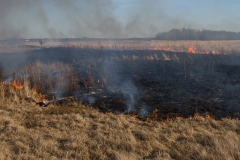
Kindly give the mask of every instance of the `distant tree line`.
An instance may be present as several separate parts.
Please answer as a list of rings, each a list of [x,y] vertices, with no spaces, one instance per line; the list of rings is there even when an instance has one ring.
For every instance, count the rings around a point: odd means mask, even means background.
[[[162,32],[157,34],[155,38],[158,40],[240,40],[240,32],[221,31],[205,30],[200,30],[181,28],[183,29],[173,29],[167,32]]]

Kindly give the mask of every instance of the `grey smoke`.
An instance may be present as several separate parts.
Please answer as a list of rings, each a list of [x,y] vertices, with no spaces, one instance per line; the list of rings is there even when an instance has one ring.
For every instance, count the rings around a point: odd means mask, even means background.
[[[91,92],[85,91],[78,91],[75,93],[75,97],[79,103],[84,103],[88,105],[93,105],[95,103],[96,99],[95,97],[91,95]]]
[[[59,38],[70,37],[75,38],[84,37],[117,37],[121,35],[121,24],[117,20],[112,14],[113,8],[111,0],[98,1],[94,0],[67,0],[69,1],[61,0],[54,0],[50,1],[46,0],[37,1],[25,0],[0,0],[0,39],[13,38]]]
[[[217,13],[216,17],[221,17],[221,15],[227,15],[217,21],[206,20],[202,23],[203,20],[190,19],[184,15],[189,15],[190,11],[185,11],[179,15],[172,10],[166,10],[166,0],[153,0],[149,1],[145,0],[134,0],[123,2],[124,1],[108,0],[43,0],[39,1],[27,0],[0,0],[0,39],[19,38],[74,38],[89,37],[100,38],[104,37],[111,38],[148,37],[154,37],[157,33],[174,28],[186,28],[190,27],[196,29],[238,30],[239,26],[239,22],[236,21],[238,18],[235,12],[228,12],[221,7],[224,6],[221,2],[216,1],[217,4],[221,3],[221,5],[217,6],[212,4],[213,8],[207,12],[202,11],[203,17],[207,17],[211,13]],[[172,7],[179,7],[174,1]],[[188,2],[192,4],[200,2]]]
[[[137,102],[138,98],[138,89],[130,80],[126,80],[119,84],[120,83],[115,83],[117,84],[111,83],[111,85],[106,87],[108,88],[107,89],[113,92],[118,94],[122,94],[125,100],[125,102],[126,108],[125,113],[130,113],[135,111],[135,106]]]
[[[90,105],[95,103],[95,98],[91,96],[90,96],[88,97],[87,98],[87,99]]]
[[[138,88],[134,84],[131,80],[130,77],[126,76],[121,70],[121,64],[120,64],[115,60],[109,59],[105,59],[103,68],[104,72],[106,72],[108,78],[107,79],[107,85],[106,87],[108,90],[117,94],[123,95],[123,96],[125,100],[126,109],[125,112],[128,113],[135,111],[135,106],[138,100],[139,94]]]
[[[127,81],[123,82],[118,88],[117,86],[118,92],[119,92],[123,94],[126,101],[126,106],[127,108],[125,112],[129,113],[134,111],[135,110],[135,106],[138,96],[137,98],[138,94],[138,90],[136,86],[131,82],[130,81]]]
[[[0,54],[0,64],[2,71],[4,71],[5,76],[9,77],[10,75],[12,78],[12,73],[15,72],[17,77],[19,73],[20,74],[16,69],[22,67],[20,66],[26,62],[26,56],[23,54],[10,54],[2,53],[4,54]]]
[[[150,107],[143,103],[140,107],[138,111],[138,115],[141,116],[139,117],[144,119],[147,118],[150,114]]]

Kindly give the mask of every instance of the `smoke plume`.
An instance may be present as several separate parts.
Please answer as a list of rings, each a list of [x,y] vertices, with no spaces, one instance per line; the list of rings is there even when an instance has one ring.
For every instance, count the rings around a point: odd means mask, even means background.
[[[125,112],[128,113],[132,112],[135,110],[135,106],[138,100],[138,89],[127,75],[124,74],[121,67],[124,67],[116,61],[107,59],[104,63],[104,70],[108,73],[106,73],[108,78],[107,80],[107,84],[106,88],[110,91],[115,93],[123,95],[123,96],[125,100],[126,108]]]
[[[79,38],[83,37],[104,38],[118,38],[141,37],[155,37],[156,34],[163,31],[167,31],[172,28],[177,28],[214,29],[235,30],[239,28],[239,24],[235,19],[239,18],[235,12],[227,12],[227,10],[221,10],[221,8],[227,6],[220,3],[217,7],[213,2],[208,6],[204,6],[205,10],[188,10],[189,12],[182,8],[187,1],[183,3],[177,3],[168,1],[164,0],[153,0],[149,1],[143,0],[120,1],[112,0],[67,0],[69,1],[61,0],[43,0],[39,1],[23,0],[0,0],[0,39],[19,38]],[[189,2],[188,6],[195,6],[199,3],[199,7],[207,2]],[[213,14],[215,10],[219,15],[216,17],[223,17],[217,19]],[[203,18],[199,18],[200,11],[204,14]],[[210,20],[203,19],[208,16]],[[208,7],[215,6],[211,8]],[[232,19],[228,17],[233,17]]]

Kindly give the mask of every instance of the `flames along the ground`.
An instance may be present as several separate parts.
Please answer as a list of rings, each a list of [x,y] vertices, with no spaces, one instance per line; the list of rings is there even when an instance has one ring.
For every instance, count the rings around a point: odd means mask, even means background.
[[[16,90],[22,90],[26,88],[30,88],[28,87],[29,83],[27,81],[23,81],[13,80],[11,84],[12,87]],[[51,100],[48,100],[45,96],[38,92],[36,88],[33,88],[33,93],[39,95],[39,102],[36,103],[41,104],[43,104],[43,106],[48,106],[46,105],[50,104]],[[187,51],[188,53],[193,54],[220,54],[219,52],[214,50],[210,52],[206,51],[202,52],[197,51],[192,47],[194,46],[190,46]],[[147,49],[145,48],[139,48],[139,50],[158,50],[162,51],[179,52],[185,52],[182,50],[174,50],[169,47],[162,48],[158,47],[152,47]],[[152,112],[152,114],[148,116],[145,120],[149,122],[156,121],[163,121],[162,116],[161,118],[157,112]],[[197,112],[192,116],[191,114],[189,117],[190,119],[198,117],[203,117]],[[128,113],[128,115],[132,116],[138,119],[141,119],[139,115],[136,113]],[[204,118],[208,119],[213,117],[209,114],[205,114]],[[0,83],[0,88],[4,87],[5,84],[4,83]],[[132,50],[137,48],[125,48],[131,50]],[[183,117],[177,117],[176,118],[180,119]],[[169,116],[165,116],[167,117]],[[168,119],[170,118],[166,118]]]
[[[230,54],[232,53],[221,52],[217,50],[198,50],[196,49],[192,46],[190,46],[186,49],[176,49],[169,47],[161,47],[157,46],[147,47],[131,47],[127,46],[129,47],[124,47],[121,49],[126,50],[150,50],[163,51],[178,52],[182,52],[187,53],[185,52],[192,54]],[[98,49],[119,49],[117,48],[106,46],[84,46],[86,47],[82,46],[72,45],[68,45],[64,47],[77,48],[83,48],[87,47],[85,48]]]
[[[17,89],[18,90],[23,89],[27,86],[27,82],[21,83],[20,81],[14,80],[12,83],[13,88]]]
[[[160,115],[159,117],[159,113],[155,111],[153,111],[152,114],[145,119],[144,120],[149,123],[156,122],[161,122],[168,121],[176,119],[178,120],[182,120],[184,118],[180,116],[178,116],[174,118],[170,118],[167,114],[167,118],[165,119],[163,119]],[[200,113],[196,112],[195,111],[194,115],[190,115],[189,118],[190,120],[202,118],[207,119],[213,119],[213,117],[209,114],[204,115],[206,116],[202,116]],[[143,120],[138,114],[134,112],[135,113],[127,114],[128,115],[134,117],[134,118],[139,120]],[[109,113],[112,114],[112,112]]]
[[[225,53],[220,53],[220,52],[216,50],[206,51],[197,51],[196,48],[195,50],[193,46],[191,46],[186,50],[188,51],[184,50],[178,49],[180,50],[169,48],[171,47],[159,47],[155,46],[157,47],[143,48],[126,48],[128,51],[128,49],[133,50],[154,50],[163,51],[178,52],[186,52],[192,54],[228,54],[224,52]]]
[[[196,54],[220,54],[220,52],[215,50],[209,51],[198,51],[193,48],[193,46],[191,46],[187,49],[187,53]],[[184,52],[184,50],[176,50],[172,49],[169,47],[162,48],[160,47],[151,47],[153,48],[149,48],[149,50],[159,50],[164,51],[179,52]],[[227,53],[223,53],[221,54],[225,54]]]
[[[169,118],[167,114],[166,118],[167,116],[167,119],[163,119],[157,111],[153,111],[147,118],[141,118],[136,112],[130,113],[126,113],[127,115],[139,120],[143,120],[149,123],[158,122],[160,122],[172,120],[174,119],[172,118]],[[36,88],[32,88],[33,94],[37,94],[39,97],[39,101],[35,103],[45,107],[49,105],[49,104],[54,101],[49,100],[46,96],[38,92]],[[17,80],[13,80],[11,86],[16,90],[22,90],[30,87],[28,81],[26,81],[22,82]],[[194,114],[189,116],[189,119],[196,119],[201,118],[210,119],[214,118],[209,114],[207,114],[204,116],[200,115],[197,111]],[[184,118],[180,116],[176,116],[178,117],[173,118],[178,120],[182,120]],[[0,84],[0,88],[4,87],[5,85],[6,84],[2,83]],[[107,114],[114,114],[111,112],[107,112]]]
[[[13,80],[10,84],[8,83],[1,82],[0,85],[0,89],[4,87],[5,86],[10,86],[8,85],[12,86],[12,88],[18,91],[21,91],[25,89],[29,89],[29,83],[30,82],[26,81],[15,80],[17,79]],[[34,94],[39,94],[39,93],[36,88],[34,88],[32,89],[33,93]],[[43,100],[43,98],[41,95],[40,100]]]
[[[187,53],[185,52],[192,54],[229,54],[231,53],[221,52],[217,50],[208,50],[210,51],[204,50],[198,50],[196,49],[192,46],[190,46],[186,49],[176,49],[169,47],[162,47],[154,46],[152,47],[125,47],[122,49],[127,50],[152,50],[161,51],[178,52],[182,52]],[[101,49],[109,49],[109,47],[104,47]],[[92,47],[95,49],[99,49],[99,47]],[[69,46],[72,47],[74,46]]]

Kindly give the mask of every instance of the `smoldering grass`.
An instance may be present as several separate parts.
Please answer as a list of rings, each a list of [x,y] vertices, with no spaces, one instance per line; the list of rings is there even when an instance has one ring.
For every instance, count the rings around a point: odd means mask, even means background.
[[[149,117],[150,113],[150,107],[143,103],[144,104],[141,104],[138,110],[138,115],[139,115],[141,119],[147,119],[145,118]]]
[[[36,159],[40,158],[47,159],[118,159],[180,159],[236,159],[240,156],[239,137],[240,126],[238,120],[223,119],[219,122],[212,119],[198,118],[194,119],[170,120],[164,122],[149,123],[132,117],[121,114],[105,114],[96,109],[78,104],[56,106],[52,104],[45,108],[38,107],[33,103],[27,103],[21,100],[25,97],[35,96],[32,90],[35,86],[44,93],[48,93],[60,90],[58,97],[64,96],[63,90],[71,91],[70,87],[79,87],[78,79],[70,79],[76,75],[71,71],[71,66],[60,63],[54,63],[54,65],[37,62],[39,64],[32,64],[33,70],[26,68],[24,74],[30,77],[29,94],[25,95],[26,88],[22,90],[15,90],[11,84],[5,85],[4,94],[11,95],[9,99],[8,103],[2,103],[0,107],[0,138],[2,146],[0,148],[1,153],[0,155],[1,159]],[[116,74],[122,81],[113,83],[115,79],[108,78],[112,74],[108,74],[106,85],[112,86],[111,90],[124,95],[128,112],[134,110],[138,105],[138,87],[129,79]],[[140,115],[144,116],[150,113],[147,105],[140,106]],[[95,96],[86,96],[86,99],[90,99]]]

